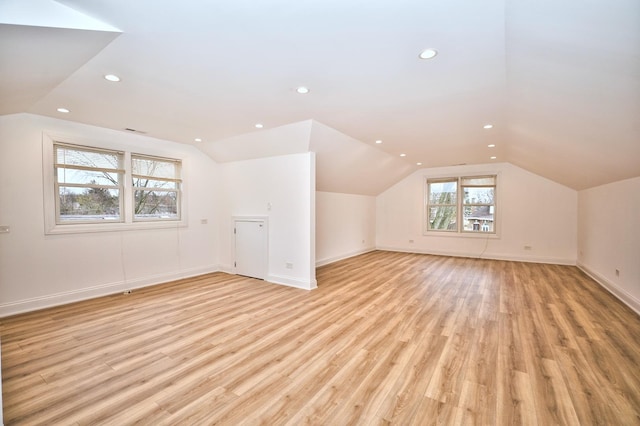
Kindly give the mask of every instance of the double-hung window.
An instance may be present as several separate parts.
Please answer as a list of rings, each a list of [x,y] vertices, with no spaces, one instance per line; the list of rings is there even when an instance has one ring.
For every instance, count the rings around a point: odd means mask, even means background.
[[[476,177],[464,177],[460,178],[460,187],[463,195],[462,202],[463,217],[462,232],[484,232],[495,233],[495,204],[496,176],[478,176]]]
[[[427,179],[426,186],[426,213],[427,220],[426,227],[427,231],[435,231],[455,233],[496,233],[496,195],[497,175],[487,175],[485,176],[455,177]]]
[[[428,204],[427,208],[428,214],[428,230],[432,230],[456,232],[458,229],[458,211],[457,194],[458,182],[457,178],[448,178],[444,179],[432,179],[428,180]]]
[[[132,168],[132,175],[134,214],[134,221],[157,220],[171,220],[179,219],[180,197],[180,161],[176,160],[146,156],[133,153],[131,158]]]
[[[71,143],[54,138],[45,133],[43,137],[43,166],[45,184],[48,188],[44,194],[45,220],[45,234],[107,231],[137,229],[160,228],[186,225],[183,199],[182,160],[120,150],[117,144],[111,149],[95,146],[88,140],[85,145]]]
[[[81,223],[119,222],[123,221],[123,160],[124,156],[122,152],[55,143],[54,148],[54,160],[56,207],[56,224]]]

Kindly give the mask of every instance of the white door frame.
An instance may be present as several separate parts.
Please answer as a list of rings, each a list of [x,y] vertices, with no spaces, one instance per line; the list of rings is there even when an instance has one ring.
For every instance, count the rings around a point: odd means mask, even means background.
[[[264,226],[263,248],[264,258],[264,263],[263,267],[264,275],[263,279],[266,281],[268,274],[269,255],[268,246],[268,232],[269,228],[268,223],[268,216],[233,216],[231,231],[231,237],[233,248],[233,273],[238,275],[236,265],[236,240],[235,236],[236,222],[261,222]]]

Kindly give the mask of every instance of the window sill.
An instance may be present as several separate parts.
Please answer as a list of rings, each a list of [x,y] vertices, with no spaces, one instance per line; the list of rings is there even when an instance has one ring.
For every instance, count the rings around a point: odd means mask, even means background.
[[[481,233],[459,232],[433,231],[425,231],[422,236],[431,237],[461,238],[492,239],[500,239],[500,235],[497,233]]]
[[[48,229],[45,229],[45,235],[81,234],[87,233],[110,232],[132,231],[139,230],[162,229],[174,229],[187,227],[187,222],[183,220],[181,221],[166,221],[148,222],[118,223],[80,224],[56,225]]]

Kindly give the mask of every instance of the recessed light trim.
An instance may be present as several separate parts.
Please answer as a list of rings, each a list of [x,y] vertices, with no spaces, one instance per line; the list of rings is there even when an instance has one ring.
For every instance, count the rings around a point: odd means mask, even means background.
[[[202,139],[200,138],[195,138],[194,141],[197,142],[202,142]]]
[[[57,111],[61,113],[70,113],[70,110],[66,108],[62,107],[58,108],[57,107]]]
[[[487,146],[490,148],[493,148],[497,145],[493,144],[488,144]]]
[[[416,165],[418,166],[422,166],[423,163],[421,162],[417,162]]]
[[[105,79],[111,82],[119,82],[122,80],[117,75],[111,74],[107,74],[103,76]]]
[[[255,128],[260,129],[261,129],[265,126],[264,125],[260,123],[256,123],[255,126]]]
[[[378,144],[382,144],[382,140],[376,140],[375,143]]]
[[[485,129],[489,129],[493,128],[493,125],[491,124],[487,124],[482,127]]]
[[[400,156],[401,157],[406,157],[406,154],[405,153],[401,153]]]
[[[490,159],[493,160],[497,159],[497,157],[495,156],[491,156]]]
[[[300,94],[306,94],[310,92],[310,89],[304,86],[300,86],[296,88],[296,92]]]
[[[420,53],[419,56],[420,59],[433,59],[436,55],[437,57],[438,52],[436,49],[432,48],[427,48]]]

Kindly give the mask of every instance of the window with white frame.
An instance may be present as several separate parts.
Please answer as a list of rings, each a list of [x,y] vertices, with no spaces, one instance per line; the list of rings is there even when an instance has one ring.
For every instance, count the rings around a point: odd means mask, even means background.
[[[123,153],[121,152],[55,143],[54,148],[54,161],[56,205],[56,224],[79,223],[123,222]]]
[[[497,175],[487,175],[483,176],[454,177],[426,179],[426,228],[428,232],[433,231],[457,233],[496,233],[496,197]]]
[[[83,145],[56,139],[45,133],[43,139],[44,182],[49,189],[44,194],[45,218],[45,233],[50,234],[152,228],[174,226],[185,226],[183,201],[182,160],[130,152],[123,150],[101,148],[89,142]]]
[[[155,220],[175,220],[180,218],[180,161],[171,159],[154,157],[136,154],[132,154],[131,160],[132,166],[132,181],[133,189],[134,221]]]

